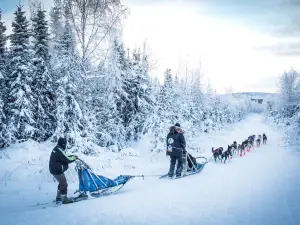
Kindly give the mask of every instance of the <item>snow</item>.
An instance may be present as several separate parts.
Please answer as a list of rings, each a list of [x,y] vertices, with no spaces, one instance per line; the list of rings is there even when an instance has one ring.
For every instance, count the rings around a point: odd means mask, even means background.
[[[54,144],[49,142],[38,145],[32,141],[19,144],[0,152],[0,203],[1,225],[14,224],[46,225],[51,224],[131,224],[162,224],[245,225],[263,225],[267,224],[278,225],[293,225],[300,224],[300,157],[298,153],[282,147],[282,133],[276,126],[267,124],[262,115],[251,115],[246,119],[237,124],[229,126],[222,130],[207,134],[203,133],[198,137],[188,141],[199,144],[201,151],[192,153],[196,156],[204,155],[208,157],[211,155],[211,147],[226,146],[235,140],[239,143],[252,134],[259,134],[266,133],[268,137],[268,145],[259,147],[242,157],[235,156],[231,162],[226,165],[212,162],[208,163],[200,174],[176,180],[162,179],[155,177],[136,178],[130,182],[117,194],[106,197],[80,202],[55,208],[43,209],[31,206],[37,203],[50,202],[55,196],[56,185],[47,172],[49,154]],[[92,156],[84,158],[94,168],[99,168],[110,159],[110,164],[100,170],[101,174],[112,177],[121,174],[164,174],[168,169],[169,161],[164,153],[157,154],[154,160],[149,157],[150,140],[143,140],[142,144],[138,143],[131,148],[125,149],[121,153],[107,152],[101,152],[100,156]],[[67,173],[69,184],[69,195],[73,195],[77,185],[76,175],[72,165]],[[33,164],[37,166],[28,166],[24,165],[4,182],[2,177],[22,164]]]

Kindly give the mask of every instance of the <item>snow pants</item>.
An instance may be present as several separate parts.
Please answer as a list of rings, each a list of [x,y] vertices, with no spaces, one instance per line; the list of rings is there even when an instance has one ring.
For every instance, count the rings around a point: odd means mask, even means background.
[[[177,176],[181,176],[181,175],[183,168],[183,162],[182,155],[178,156],[170,156],[170,167],[168,175],[171,177],[173,176],[175,168],[176,162],[177,161],[176,177]]]
[[[55,179],[59,182],[58,187],[59,192],[60,190],[60,194],[65,195],[67,195],[67,188],[68,186],[66,178],[63,172],[62,174],[56,175],[54,175]]]

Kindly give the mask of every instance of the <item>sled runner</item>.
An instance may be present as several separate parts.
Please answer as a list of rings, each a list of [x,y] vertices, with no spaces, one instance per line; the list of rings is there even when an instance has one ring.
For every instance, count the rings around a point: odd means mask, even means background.
[[[182,176],[173,178],[173,179],[177,179],[188,176],[197,174],[201,172],[206,164],[208,163],[207,158],[203,157],[194,157],[188,153],[183,155],[183,169]],[[159,179],[166,178],[168,178],[168,174],[167,174],[160,176]],[[203,159],[203,162],[197,162],[196,158],[197,159]]]

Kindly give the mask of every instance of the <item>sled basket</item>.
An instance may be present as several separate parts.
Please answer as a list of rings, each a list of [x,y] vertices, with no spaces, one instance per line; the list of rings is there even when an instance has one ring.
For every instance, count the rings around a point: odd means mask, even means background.
[[[79,191],[84,191],[93,192],[101,190],[109,189],[111,188],[125,185],[133,176],[125,175],[121,175],[115,178],[116,179],[111,179],[107,177],[95,174],[90,168],[85,168],[87,167],[83,164],[77,163],[77,169],[79,181]]]

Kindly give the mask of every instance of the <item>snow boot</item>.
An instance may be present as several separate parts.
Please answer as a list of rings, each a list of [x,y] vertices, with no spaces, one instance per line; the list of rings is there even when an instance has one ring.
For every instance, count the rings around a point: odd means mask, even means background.
[[[62,199],[62,204],[67,204],[75,202],[74,201],[74,199],[72,198],[67,197],[67,195],[61,195]]]
[[[168,177],[171,178],[173,178],[174,174],[174,171],[173,173],[169,171],[168,173]]]
[[[59,190],[57,190],[56,201],[56,203],[61,203],[62,202],[62,198]]]

